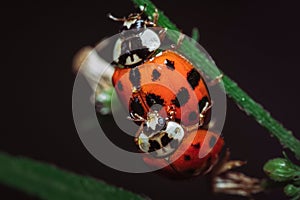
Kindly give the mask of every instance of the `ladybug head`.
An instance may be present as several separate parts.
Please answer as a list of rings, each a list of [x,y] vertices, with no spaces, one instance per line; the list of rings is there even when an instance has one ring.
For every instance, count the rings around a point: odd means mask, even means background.
[[[149,153],[155,157],[159,157],[161,158],[169,156],[171,154],[176,151],[182,141],[184,137],[184,130],[181,125],[177,123],[172,121],[168,121],[162,129],[158,131],[151,131],[149,132],[145,130],[141,132],[141,133],[137,139],[137,143],[139,147],[140,150],[146,153]],[[148,124],[145,129],[149,129]],[[157,124],[158,123],[160,123],[158,118]]]

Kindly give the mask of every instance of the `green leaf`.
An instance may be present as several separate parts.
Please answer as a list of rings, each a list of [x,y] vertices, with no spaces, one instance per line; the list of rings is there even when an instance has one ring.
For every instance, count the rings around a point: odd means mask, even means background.
[[[73,173],[61,170],[56,167],[26,158],[18,157],[14,157],[4,153],[0,153],[0,183],[4,184],[23,191],[29,194],[34,195],[42,199],[53,200],[114,200],[118,199],[127,200],[142,200],[143,198],[137,195],[119,188],[114,187],[95,179],[88,177],[77,175]]]

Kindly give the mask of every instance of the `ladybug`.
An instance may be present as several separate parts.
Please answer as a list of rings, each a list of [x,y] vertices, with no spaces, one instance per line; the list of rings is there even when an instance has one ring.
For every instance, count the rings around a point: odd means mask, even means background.
[[[147,17],[143,16],[143,11],[140,13],[131,13],[128,17],[120,18],[113,17],[110,13],[108,17],[115,21],[119,21],[123,22],[123,26],[121,27],[119,37],[115,43],[113,54],[113,65],[123,68],[132,68],[137,66],[141,64],[146,60],[152,56],[159,48],[161,44],[161,39],[164,37],[165,29],[159,28],[155,29],[158,17],[158,13],[154,14],[154,20],[150,21]]]
[[[200,127],[207,126],[209,119],[210,109],[211,105],[211,101],[207,87],[205,82],[198,70],[185,58],[176,52],[171,50],[167,50],[152,58],[143,64],[133,68],[124,69],[116,68],[112,78],[112,81],[116,91],[121,101],[125,104],[124,106],[129,109],[129,114],[132,120],[138,122],[143,121],[150,117],[146,114],[150,111],[157,111],[161,118],[167,120],[175,121],[182,124],[184,126],[189,126],[194,125],[197,130],[199,125]]]

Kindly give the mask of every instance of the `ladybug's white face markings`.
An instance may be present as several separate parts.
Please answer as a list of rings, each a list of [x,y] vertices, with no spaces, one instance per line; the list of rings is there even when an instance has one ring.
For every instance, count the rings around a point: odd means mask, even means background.
[[[174,122],[171,121],[170,123],[169,121],[166,129],[166,133],[167,132],[169,137],[174,139],[177,140],[181,141],[183,139],[184,135],[184,131],[182,127],[178,123]]]
[[[157,50],[160,46],[161,44],[159,36],[153,31],[149,29],[147,29],[142,32],[141,31],[140,38],[142,42],[142,45],[147,48],[148,48],[148,50],[152,52],[152,51]]]
[[[143,60],[138,56],[139,55],[134,54],[132,55],[133,59],[129,56],[126,58],[126,65],[132,65],[137,63]]]
[[[159,125],[159,126],[163,126],[164,124],[165,123],[163,118],[159,116],[158,112],[156,111],[152,112],[148,112],[146,123],[147,127],[153,129],[151,130],[156,130],[156,126]]]
[[[171,154],[177,149],[181,142],[184,136],[184,131],[181,125],[175,122],[171,121],[169,121],[165,130],[162,130],[156,134],[148,136],[144,133],[143,132],[139,135],[138,140],[138,144],[140,149],[144,152],[153,154],[153,156],[160,157],[165,157]]]
[[[143,132],[139,135],[138,139],[138,143],[139,147],[142,151],[147,153],[148,152],[149,152],[150,145],[148,136],[146,136]]]

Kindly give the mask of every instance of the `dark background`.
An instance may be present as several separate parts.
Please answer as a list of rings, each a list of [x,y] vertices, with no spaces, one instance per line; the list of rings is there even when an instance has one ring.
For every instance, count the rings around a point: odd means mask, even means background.
[[[5,120],[1,126],[0,150],[15,155],[21,155],[56,165],[64,169],[103,180],[106,182],[155,199],[181,199],[185,198],[202,199],[243,199],[245,198],[210,194],[204,177],[183,181],[174,181],[152,174],[129,174],[113,170],[101,164],[88,153],[77,135],[72,118],[71,99],[73,82],[75,77],[71,69],[73,55],[85,45],[93,45],[103,38],[117,33],[119,25],[105,17],[110,11],[117,16],[123,16],[133,11],[133,5],[130,0],[108,1],[97,1],[79,1],[70,3],[36,2],[32,1],[14,2],[10,5],[2,5],[1,18],[1,49],[3,57],[1,61],[3,87],[2,92],[2,116]],[[193,27],[198,27],[200,31],[200,42],[215,60],[220,69],[234,80],[287,127],[299,136],[299,72],[299,61],[300,31],[299,24],[300,14],[298,5],[291,1],[246,1],[232,0],[219,3],[198,1],[197,5],[192,1],[162,1],[154,0],[155,4],[189,36]],[[270,137],[269,133],[252,119],[239,110],[232,101],[228,100],[227,118],[223,133],[227,146],[232,150],[232,158],[245,160],[249,163],[240,169],[249,175],[261,178],[265,177],[261,167],[270,158],[281,156],[282,149],[277,140]],[[9,199],[36,199],[15,190],[0,185],[0,195]],[[257,199],[287,199],[280,190],[257,195]]]

